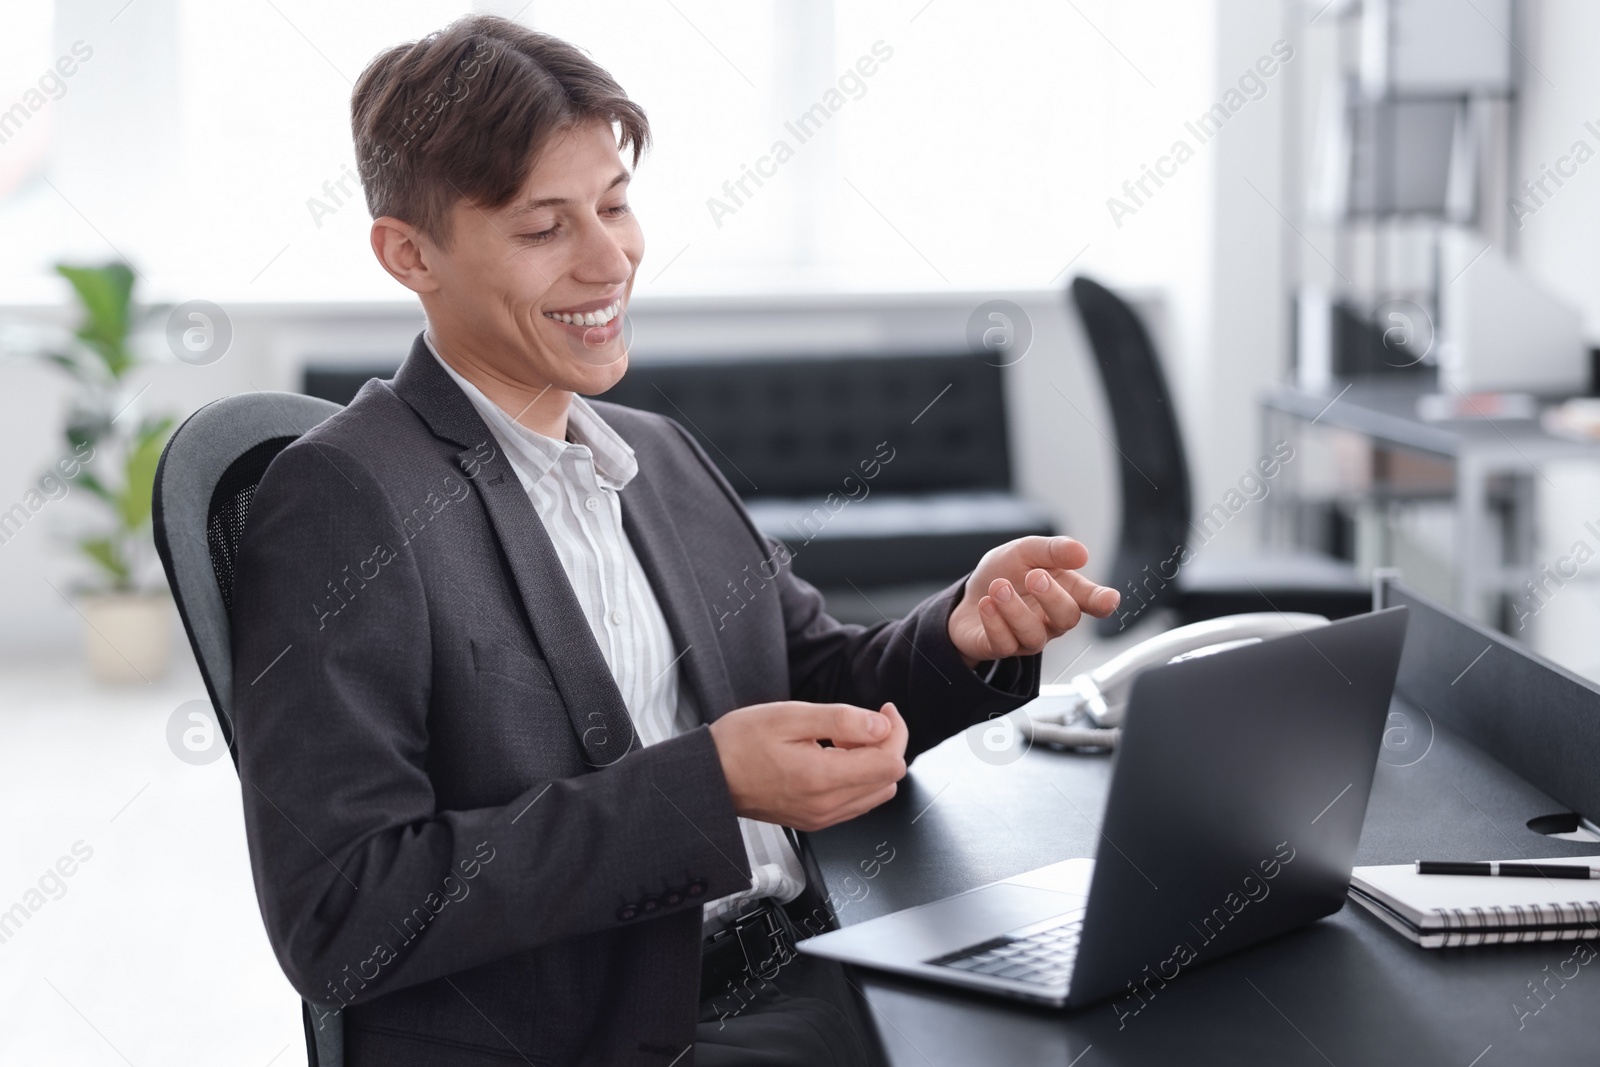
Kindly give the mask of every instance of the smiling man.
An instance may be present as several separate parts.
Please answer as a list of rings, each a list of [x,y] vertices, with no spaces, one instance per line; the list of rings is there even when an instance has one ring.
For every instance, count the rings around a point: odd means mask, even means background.
[[[369,381],[349,407],[282,451],[263,476],[244,532],[233,593],[236,731],[250,850],[266,932],[316,1031],[340,1027],[347,1067],[503,1064],[858,1064],[873,1046],[838,970],[792,951],[797,908],[812,916],[823,898],[801,834],[849,819],[892,798],[909,758],[969,724],[1016,707],[1037,693],[1039,650],[1087,614],[1109,615],[1118,596],[1077,573],[1088,554],[1070,538],[1028,538],[994,548],[969,575],[895,623],[865,629],[831,620],[818,593],[786,569],[728,625],[718,628],[706,595],[751,566],[784,559],[691,437],[670,420],[597,401],[628,369],[621,323],[646,246],[627,189],[649,134],[644,112],[580,50],[502,19],[477,15],[375,58],[353,93],[353,126],[378,262],[421,301],[428,322],[393,381]]]

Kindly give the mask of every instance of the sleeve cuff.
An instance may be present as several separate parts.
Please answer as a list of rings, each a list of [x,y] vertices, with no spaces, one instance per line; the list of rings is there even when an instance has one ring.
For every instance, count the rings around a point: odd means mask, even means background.
[[[1038,655],[1012,657],[968,668],[948,636],[948,621],[964,590],[964,578],[922,604],[914,614],[921,614],[929,632],[912,665],[914,673],[921,683],[915,689],[932,697],[936,693],[966,711],[957,729],[996,714],[1007,712],[1037,696],[1040,679],[1042,657]]]
[[[1038,667],[1030,671],[1029,660],[1038,660],[1036,657],[1012,657],[980,663],[975,667],[975,672],[983,683],[993,689],[1003,692],[1032,698],[1036,694]]]

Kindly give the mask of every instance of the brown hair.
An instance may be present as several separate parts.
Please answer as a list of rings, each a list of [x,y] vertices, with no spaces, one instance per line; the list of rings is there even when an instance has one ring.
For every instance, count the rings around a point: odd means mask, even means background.
[[[616,125],[620,150],[631,148],[635,165],[650,141],[647,117],[610,75],[581,50],[557,38],[493,15],[467,16],[418,41],[395,46],[375,58],[362,73],[351,96],[352,130],[365,196],[373,217],[392,216],[414,225],[442,247],[450,245],[450,211],[460,198],[490,210],[508,204],[525,182],[538,154],[554,134],[592,120]]]

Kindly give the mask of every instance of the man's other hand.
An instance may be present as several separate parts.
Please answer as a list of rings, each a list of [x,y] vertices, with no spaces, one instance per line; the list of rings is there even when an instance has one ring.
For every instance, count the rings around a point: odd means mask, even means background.
[[[886,703],[879,713],[852,705],[783,701],[735,709],[709,726],[738,815],[812,832],[862,814],[895,796],[896,784],[906,773],[905,751],[908,737],[907,726],[893,703]],[[833,748],[818,743],[826,738]]]
[[[1068,537],[1029,536],[1013,540],[986,553],[968,580],[962,600],[957,604],[948,621],[948,635],[969,669],[981,662],[1041,652],[1048,642],[1076,626],[1084,612],[1096,617],[1108,617],[1121,601],[1117,590],[1096,584],[1077,571],[1088,562],[1088,551],[1080,542]]]

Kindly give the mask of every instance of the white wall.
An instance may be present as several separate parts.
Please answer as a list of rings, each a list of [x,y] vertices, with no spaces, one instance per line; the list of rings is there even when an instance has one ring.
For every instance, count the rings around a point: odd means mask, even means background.
[[[1548,287],[1583,311],[1589,344],[1600,344],[1600,256],[1595,247],[1600,228],[1600,72],[1591,53],[1600,36],[1600,5],[1586,0],[1527,0],[1521,46],[1533,69],[1525,68],[1519,112],[1519,148],[1513,167],[1513,185],[1541,175],[1544,166],[1553,167],[1581,141],[1593,155],[1518,227],[1514,219],[1507,220],[1515,250],[1523,265]],[[1600,614],[1600,568],[1592,564],[1581,568],[1581,578],[1556,589],[1530,621],[1528,633],[1517,632],[1544,655],[1588,677],[1600,677],[1600,658],[1593,639]],[[1586,524],[1600,517],[1600,475],[1593,464],[1549,464],[1534,487],[1539,496],[1537,563],[1553,565],[1581,541],[1593,548],[1594,537]],[[1541,603],[1523,599],[1525,608]]]
[[[1592,54],[1600,36],[1600,5],[1590,0],[1529,0],[1525,4],[1525,38],[1521,46],[1533,68],[1524,70],[1520,108],[1520,143],[1514,168],[1516,182],[1538,177],[1544,164],[1553,167],[1582,140],[1592,155],[1532,216],[1524,218],[1514,237],[1521,260],[1543,283],[1583,310],[1590,343],[1600,343],[1600,257],[1595,250],[1600,231],[1600,131],[1600,67]]]
[[[1303,226],[1298,172],[1285,164],[1285,140],[1298,132],[1293,122],[1310,58],[1299,42],[1299,27],[1309,15],[1294,0],[1207,0],[1214,10],[1211,36],[1201,42],[1212,58],[1203,90],[1188,94],[1184,111],[1174,113],[1173,134],[1196,146],[1196,154],[1151,206],[1151,212],[1169,211],[1183,218],[1157,220],[1171,239],[1159,251],[1143,248],[1141,268],[1165,296],[1166,328],[1158,335],[1188,448],[1195,511],[1204,511],[1235,486],[1263,452],[1258,399],[1263,391],[1280,383],[1288,363],[1288,307]],[[1219,101],[1281,40],[1295,49],[1291,60],[1277,63],[1259,98],[1249,98],[1202,144],[1188,125]],[[1256,542],[1258,509],[1245,509],[1206,549],[1232,555],[1250,551]],[[1145,222],[1143,211],[1127,225]]]
[[[1280,383],[1288,363],[1288,308],[1303,223],[1298,171],[1285,165],[1285,138],[1295,135],[1298,102],[1310,58],[1299,44],[1300,27],[1311,14],[1296,0],[1199,0],[1188,13],[1192,24],[1163,27],[1159,37],[1187,33],[1206,57],[1197,80],[1178,79],[1170,69],[1151,67],[1163,108],[1170,116],[1167,137],[1143,147],[1144,156],[1128,156],[1128,175],[1135,180],[1179,139],[1189,142],[1195,155],[1112,232],[1098,231],[1085,261],[1107,284],[1158,289],[1161,308],[1150,317],[1172,387],[1188,451],[1194,503],[1202,511],[1221,498],[1263,453],[1257,400],[1263,391]],[[1277,63],[1259,98],[1247,99],[1215,133],[1201,142],[1189,125],[1238,86],[1239,79],[1282,39],[1296,50],[1291,60]],[[1246,553],[1256,544],[1256,509],[1247,509],[1207,549],[1216,553]]]
[[[1289,265],[1296,263],[1301,194],[1286,166],[1289,115],[1293,115],[1307,58],[1299,48],[1266,83],[1266,92],[1233,115],[1206,147],[1214,148],[1208,241],[1204,261],[1201,341],[1189,360],[1189,432],[1196,512],[1202,512],[1240,481],[1263,453],[1258,396],[1281,381],[1288,363],[1288,303],[1293,284]],[[1280,0],[1223,0],[1218,5],[1215,82],[1218,100],[1280,40],[1296,48],[1298,34],[1292,23],[1305,17],[1300,5],[1286,5]],[[1238,553],[1255,544],[1257,509],[1246,509],[1207,550]]]

